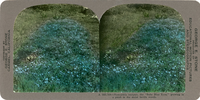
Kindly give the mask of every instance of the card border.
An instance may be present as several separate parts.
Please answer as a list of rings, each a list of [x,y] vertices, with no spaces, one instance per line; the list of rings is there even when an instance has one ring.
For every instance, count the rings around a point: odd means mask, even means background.
[[[24,9],[31,6],[42,4],[52,4],[56,3],[56,4],[60,3],[71,4],[77,4],[82,6],[87,7],[95,12],[95,13],[98,17],[100,19],[104,12],[110,8],[114,6],[125,4],[135,3],[142,4],[146,4],[144,3],[151,4],[164,5],[173,8],[179,12],[184,20],[185,24],[185,30],[189,28],[189,18],[192,18],[192,24],[193,28],[192,28],[194,31],[194,28],[198,28],[198,33],[200,33],[199,31],[200,25],[200,6],[198,2],[196,1],[189,1],[181,0],[177,1],[173,0],[169,1],[170,0],[148,0],[150,1],[144,0],[55,0],[57,1],[51,0],[45,0],[41,1],[37,0],[14,0],[10,1],[4,1],[1,5],[1,15],[0,19],[1,25],[0,30],[1,34],[0,39],[2,42],[0,45],[0,53],[1,59],[0,57],[1,65],[0,76],[0,81],[1,96],[5,99],[9,100],[16,99],[25,100],[30,99],[28,100],[37,99],[41,99],[45,100],[52,99],[67,100],[65,99],[75,100],[79,99],[84,100],[89,100],[87,99],[96,100],[109,100],[113,98],[109,96],[99,96],[99,94],[108,93],[113,93],[111,92],[106,92],[84,93],[14,93],[13,90],[13,67],[12,69],[13,63],[13,58],[11,54],[13,54],[13,33],[14,21],[17,15]],[[200,88],[199,86],[200,82],[200,77],[199,79],[200,73],[198,72],[199,71],[191,73],[193,74],[193,81],[189,82],[187,78],[190,71],[186,70],[186,84],[184,96],[169,96],[165,97],[161,96],[157,96],[157,98],[151,98],[155,100],[161,100],[159,99],[166,100],[170,99],[175,100],[196,100],[200,95]],[[10,30],[10,40],[11,38],[10,46],[11,44],[10,50],[11,48],[10,55],[11,56],[10,63],[10,72],[8,72],[5,68],[5,66],[3,60],[3,46],[4,34]],[[148,100],[148,98],[139,98],[137,99],[144,100]],[[124,99],[122,98],[118,100],[128,100],[128,98]],[[178,94],[176,93],[168,93],[169,95],[174,94]],[[200,46],[198,46],[198,50],[200,51]],[[140,93],[132,93],[133,94],[142,94]],[[198,43],[200,43],[200,39],[198,39]],[[196,55],[200,55],[199,51]],[[198,60],[198,63],[200,63],[200,60]],[[190,63],[194,63],[193,61]],[[200,66],[198,66],[199,70]],[[127,93],[127,94],[131,94],[131,93]],[[194,67],[193,65],[192,68]]]

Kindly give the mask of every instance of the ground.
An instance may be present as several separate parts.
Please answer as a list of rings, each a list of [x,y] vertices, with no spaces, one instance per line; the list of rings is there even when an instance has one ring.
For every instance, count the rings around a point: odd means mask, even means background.
[[[14,30],[14,91],[17,92],[185,92],[185,62],[184,51],[185,43],[184,22],[178,12],[171,8],[159,5],[148,5],[131,4],[116,6],[106,11],[99,22],[92,11],[86,7],[75,5],[54,4],[50,5],[43,5],[30,7],[20,12],[15,21]]]

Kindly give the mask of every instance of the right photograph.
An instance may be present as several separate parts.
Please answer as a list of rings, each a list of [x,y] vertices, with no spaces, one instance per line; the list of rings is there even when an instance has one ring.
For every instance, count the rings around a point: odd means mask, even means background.
[[[147,4],[125,4],[110,8],[104,13],[100,21],[99,29],[100,33],[100,70],[102,73],[100,77],[100,88],[101,92],[185,92],[185,30],[184,21],[181,16],[179,12],[172,8],[165,6],[161,5]]]

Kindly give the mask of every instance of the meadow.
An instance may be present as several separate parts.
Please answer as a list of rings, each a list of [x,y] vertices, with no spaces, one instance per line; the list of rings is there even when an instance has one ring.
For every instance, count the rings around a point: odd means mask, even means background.
[[[35,6],[28,8],[22,11],[17,17],[15,22],[14,31],[14,91],[17,92],[91,92],[95,92],[99,91],[99,77],[98,73],[99,67],[99,36],[98,27],[99,23],[97,18],[93,17],[94,13],[90,10],[88,8],[76,5],[54,4],[45,5]]]
[[[111,8],[105,12],[100,21],[95,17],[95,13],[88,8],[77,5],[63,4],[48,4],[44,5],[30,7],[20,12],[15,21],[14,28],[14,52],[13,56],[14,62],[14,86],[13,90],[16,92],[185,92],[185,41],[184,22],[179,13],[175,10],[166,6],[145,4],[131,4],[121,5]]]
[[[171,8],[165,6],[157,5],[149,5],[129,4],[127,5],[122,5],[114,7],[105,12],[100,21],[100,62],[101,70],[102,74],[100,83],[102,92],[185,92],[185,39],[184,22],[181,17],[179,13],[175,10]]]

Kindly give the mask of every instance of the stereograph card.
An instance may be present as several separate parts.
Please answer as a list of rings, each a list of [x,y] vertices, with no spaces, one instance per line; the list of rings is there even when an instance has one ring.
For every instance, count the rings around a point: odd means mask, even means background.
[[[48,100],[123,100],[197,100],[200,95],[200,59],[200,41],[199,37],[200,29],[200,5],[197,1],[173,0],[80,0],[6,0],[1,5],[1,13],[0,17],[1,25],[0,61],[1,61],[0,84],[1,95],[4,100],[35,100],[39,99]]]

